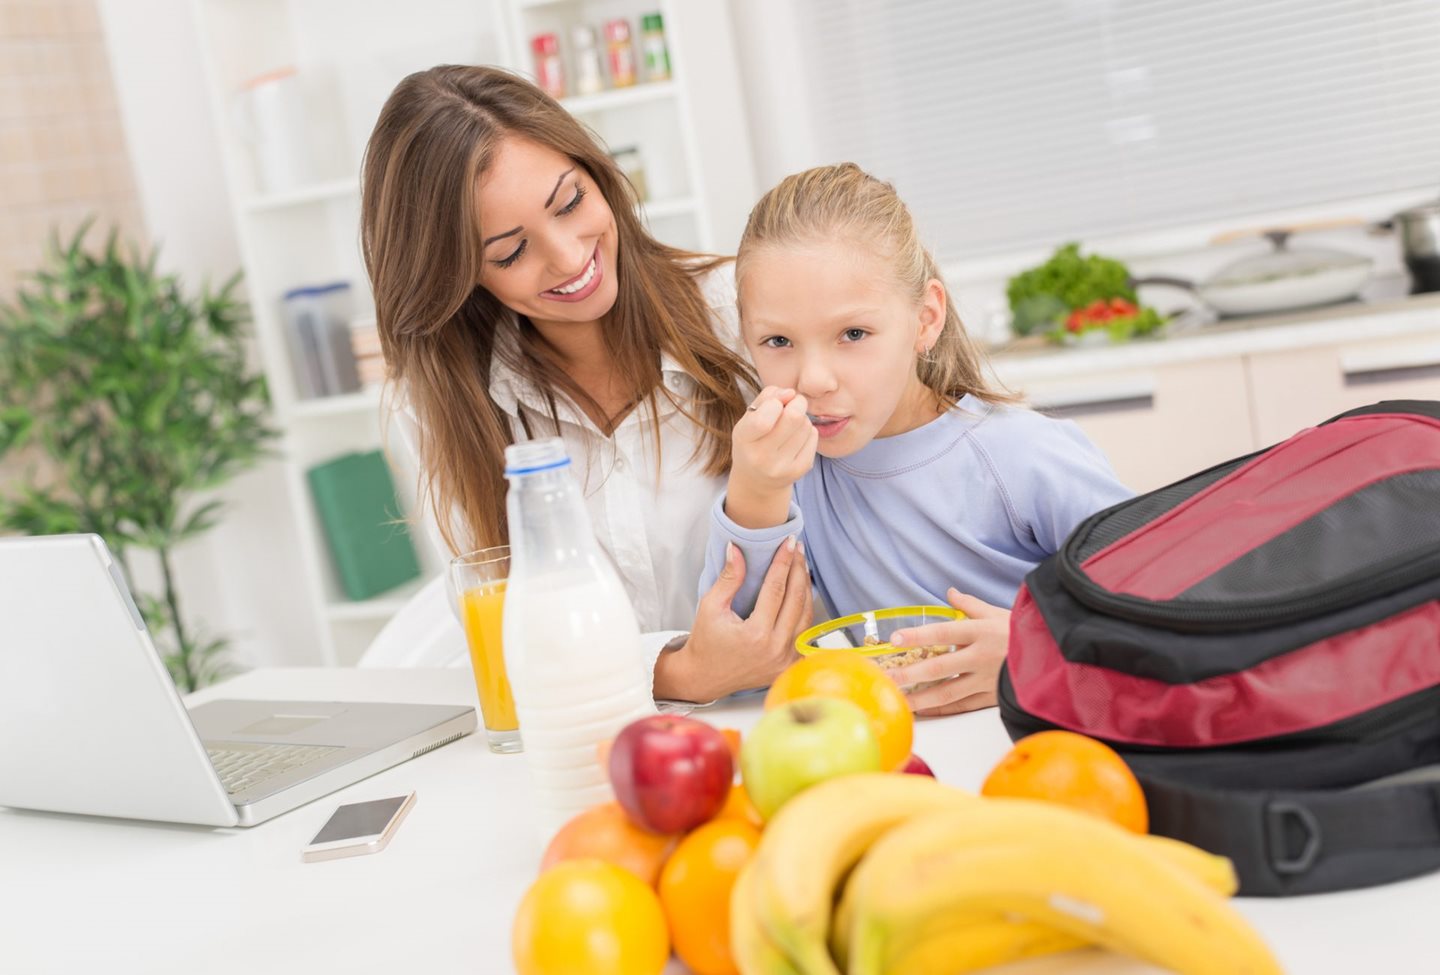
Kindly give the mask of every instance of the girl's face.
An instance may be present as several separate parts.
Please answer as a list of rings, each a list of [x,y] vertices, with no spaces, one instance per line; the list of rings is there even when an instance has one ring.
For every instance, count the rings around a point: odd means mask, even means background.
[[[609,312],[617,297],[616,275],[617,228],[610,206],[586,171],[567,156],[518,136],[503,139],[488,170],[482,175],[478,193],[484,240],[482,249],[483,267],[479,284],[514,311],[538,322],[595,322]]]
[[[919,304],[905,293],[881,260],[846,242],[821,241],[797,246],[763,246],[747,258],[740,293],[743,337],[764,385],[794,389],[808,400],[808,412],[819,433],[818,453],[828,457],[847,457],[877,437],[891,436],[917,428],[937,417],[937,397],[917,378],[916,359],[934,344],[943,328],[946,300],[940,283],[932,280]]]

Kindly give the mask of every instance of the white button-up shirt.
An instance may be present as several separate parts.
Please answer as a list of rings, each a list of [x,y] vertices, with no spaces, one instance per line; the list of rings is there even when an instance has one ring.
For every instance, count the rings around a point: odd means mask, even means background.
[[[724,485],[724,479],[704,473],[704,456],[694,456],[703,431],[663,395],[657,395],[655,411],[645,402],[633,409],[607,438],[583,411],[561,396],[556,398],[557,416],[574,474],[581,485],[598,545],[624,583],[639,623],[650,671],[665,642],[689,630],[697,606],[697,587],[703,568],[710,512]],[[534,437],[553,435],[543,392],[496,358],[490,368],[490,394],[509,418],[516,442],[528,439],[519,412],[525,409]],[[726,263],[699,280],[717,338],[738,351],[740,342],[733,264]],[[694,380],[670,356],[661,354],[662,382],[682,401],[693,392]],[[414,458],[414,416],[403,408],[397,425]],[[660,459],[657,467],[654,431],[659,431]]]

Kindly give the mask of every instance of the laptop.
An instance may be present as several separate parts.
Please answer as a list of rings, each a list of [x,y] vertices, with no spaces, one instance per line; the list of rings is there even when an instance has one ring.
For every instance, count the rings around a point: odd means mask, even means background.
[[[77,534],[0,539],[0,805],[37,810],[218,826],[252,826],[471,733],[477,725],[473,707],[349,702],[217,700],[186,709],[153,643],[122,573],[101,537]]]

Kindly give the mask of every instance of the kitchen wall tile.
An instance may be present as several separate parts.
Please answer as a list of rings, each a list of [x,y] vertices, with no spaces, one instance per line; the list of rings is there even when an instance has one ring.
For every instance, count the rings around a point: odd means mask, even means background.
[[[31,164],[20,166],[8,166],[3,172],[3,185],[0,185],[0,205],[7,207],[28,208],[35,207],[45,202],[45,192],[40,167]]]
[[[26,43],[17,38],[0,35],[0,81],[21,77],[26,73],[19,61],[20,51],[26,47]],[[0,18],[0,29],[3,29],[4,20]]]
[[[84,111],[90,114],[105,117],[118,117],[118,106],[114,86],[108,77],[100,79],[87,79],[82,85],[82,99],[84,103]]]
[[[22,118],[25,96],[25,82],[19,78],[6,78],[0,77],[0,121],[16,120]]]
[[[100,155],[123,155],[126,151],[123,127],[116,116],[95,114],[91,116],[91,133],[96,153]]]
[[[39,158],[51,159],[60,158],[64,154],[61,144],[61,125],[57,122],[43,122],[28,126],[32,134],[35,151]]]
[[[33,9],[33,19],[34,29],[37,35],[47,37],[64,36],[65,28],[65,18],[62,6],[56,3],[43,3]]]
[[[93,127],[89,119],[83,116],[69,122],[64,131],[63,140],[63,150],[66,154],[94,160],[97,156],[97,146],[93,133]]]
[[[113,225],[128,239],[144,242],[146,236],[125,143],[95,0],[0,0],[0,299],[10,294],[21,275],[40,266],[54,230],[64,239],[90,217],[95,219],[95,238],[102,238]]]
[[[99,38],[102,32],[97,10],[93,0],[83,0],[79,2],[72,0],[65,5],[62,17],[67,35],[71,37],[84,36]]]
[[[0,162],[11,164],[32,164],[36,150],[33,130],[29,127],[16,120],[0,120]]]
[[[25,79],[19,117],[36,121],[55,117],[58,113],[57,98],[58,87],[48,76],[33,75]]]
[[[124,158],[106,157],[109,162],[99,167],[101,182],[102,192],[109,197],[117,199],[123,198],[131,191],[132,183],[132,176],[127,162]]]

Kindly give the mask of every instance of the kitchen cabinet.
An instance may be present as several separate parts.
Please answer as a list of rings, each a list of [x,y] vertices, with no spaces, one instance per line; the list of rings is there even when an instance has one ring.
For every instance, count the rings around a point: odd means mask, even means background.
[[[1136,370],[1091,374],[1083,378],[1042,380],[1023,384],[1021,391],[1030,405],[1049,415],[1073,419],[1110,460],[1122,482],[1138,491],[1146,491],[1254,448],[1244,363],[1238,356]]]
[[[1433,336],[1376,342],[1361,342],[1249,356],[1248,360],[1249,381],[1252,388],[1255,430],[1262,444],[1274,443],[1305,427],[1346,410],[1384,400],[1401,399],[1440,399],[1440,330]]]
[[[1401,299],[1383,308],[1355,304],[1316,310],[1311,318],[1297,312],[1278,324],[1231,325],[1182,337],[1096,349],[998,354],[993,359],[999,379],[1045,413],[1073,419],[1110,459],[1122,481],[1138,491],[1150,490],[1234,457],[1273,444],[1348,409],[1390,399],[1440,399],[1440,295]]]

